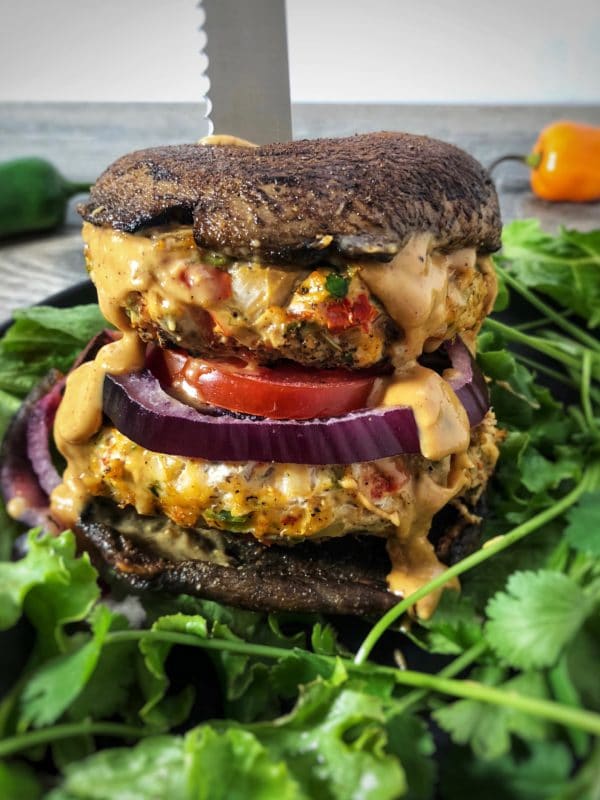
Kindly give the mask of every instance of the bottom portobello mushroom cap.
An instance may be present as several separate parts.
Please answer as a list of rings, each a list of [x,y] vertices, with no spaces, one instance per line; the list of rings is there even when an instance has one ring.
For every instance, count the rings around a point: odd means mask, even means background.
[[[106,579],[115,580],[134,592],[161,591],[184,593],[254,610],[309,612],[356,615],[366,617],[381,615],[401,599],[387,589],[386,576],[391,569],[385,539],[377,536],[352,535],[315,542],[308,541],[292,546],[272,545],[267,547],[251,537],[244,537],[224,531],[181,527],[166,518],[141,517],[132,507],[121,509],[108,500],[95,499],[85,508],[78,525],[80,544],[89,551],[93,561]],[[441,561],[447,564],[456,563],[478,547],[480,527],[473,512],[461,504],[448,505],[435,516],[429,536]],[[197,558],[177,560],[164,557],[156,545],[157,531],[162,528],[172,536],[185,536],[194,541]],[[482,511],[480,499],[475,512]]]

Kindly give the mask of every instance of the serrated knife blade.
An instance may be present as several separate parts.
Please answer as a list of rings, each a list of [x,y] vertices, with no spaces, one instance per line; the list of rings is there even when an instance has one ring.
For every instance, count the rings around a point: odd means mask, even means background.
[[[211,133],[235,135],[259,144],[277,141],[286,141],[292,138],[285,0],[201,0],[199,5],[204,15],[203,28],[205,36],[204,52],[208,60],[206,72],[209,82],[207,115],[211,124]]]

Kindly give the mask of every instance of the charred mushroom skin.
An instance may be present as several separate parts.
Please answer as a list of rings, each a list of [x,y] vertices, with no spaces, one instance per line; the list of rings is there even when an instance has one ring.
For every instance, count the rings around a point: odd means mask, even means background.
[[[152,148],[128,154],[111,165],[98,179],[87,202],[78,207],[82,218],[94,224],[132,233],[146,226],[175,222],[193,224],[197,245],[240,258],[258,256],[269,261],[308,264],[330,261],[336,257],[390,261],[414,232],[430,231],[443,249],[475,247],[479,253],[490,253],[500,248],[500,214],[497,196],[489,175],[474,158],[452,145],[428,137],[386,132],[336,139],[304,140],[247,148],[193,144]]]
[[[119,510],[111,501],[94,499],[84,510],[78,528],[80,540],[105,576],[136,592],[159,591],[197,595],[228,604],[255,610],[313,612],[371,617],[382,614],[400,599],[387,589],[386,576],[391,569],[384,538],[359,535],[327,540],[318,543],[306,542],[289,547],[278,545],[266,547],[249,537],[241,537],[225,531],[211,531],[204,559],[173,560],[162,557],[148,542],[131,535],[132,509]],[[479,525],[469,521],[450,505],[435,516],[430,535],[439,556],[448,564],[454,563],[476,549],[479,543]],[[216,542],[219,553],[218,563],[209,555]],[[203,531],[186,529],[185,533],[202,539]],[[138,525],[144,525],[144,518],[137,518]],[[475,510],[481,510],[481,499]],[[120,532],[126,526],[127,533]]]

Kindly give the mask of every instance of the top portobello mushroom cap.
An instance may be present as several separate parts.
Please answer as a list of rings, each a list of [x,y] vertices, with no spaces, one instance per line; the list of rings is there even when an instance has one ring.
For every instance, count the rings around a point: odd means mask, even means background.
[[[192,224],[198,246],[241,258],[259,257],[272,262],[309,264],[339,258],[390,261],[412,234],[431,231],[439,248],[447,251],[472,246],[480,253],[490,253],[500,248],[501,221],[497,196],[489,175],[477,161],[455,146],[427,137],[402,133],[382,132],[337,139],[304,140],[266,145],[254,148],[192,144],[154,148],[127,154],[108,168],[92,188],[88,202],[77,207],[82,217],[90,223],[128,232],[171,222]]]

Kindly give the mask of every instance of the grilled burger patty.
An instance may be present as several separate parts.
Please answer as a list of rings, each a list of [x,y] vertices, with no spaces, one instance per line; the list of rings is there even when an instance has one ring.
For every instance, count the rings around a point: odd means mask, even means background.
[[[496,433],[493,414],[489,412],[485,419],[472,433],[472,441],[467,453],[450,456],[435,462],[418,455],[406,455],[347,466],[315,466],[273,463],[221,463],[151,452],[135,444],[113,427],[104,426],[90,442],[71,448],[69,470],[80,478],[88,495],[108,497],[122,507],[133,506],[140,515],[165,515],[178,525],[190,527],[197,525],[253,536],[266,544],[276,542],[293,543],[301,540],[342,536],[351,532],[390,535],[395,528],[403,528],[420,504],[432,502],[436,511],[456,496],[478,496],[483,490],[497,458]],[[54,510],[61,510],[61,488],[53,494]],[[66,475],[65,497],[69,497],[69,479]]]
[[[87,267],[98,289],[101,305],[117,306],[107,316],[125,315],[128,324],[145,340],[180,347],[197,356],[226,356],[250,353],[260,364],[288,358],[305,366],[363,368],[373,366],[388,356],[391,344],[405,340],[415,325],[418,337],[406,360],[422,349],[433,349],[442,341],[458,334],[475,335],[495,295],[495,276],[487,258],[477,256],[473,248],[442,255],[431,239],[419,242],[419,253],[402,252],[393,263],[385,264],[385,284],[378,274],[381,263],[342,263],[305,268],[234,259],[196,247],[191,227],[163,226],[131,235],[87,224],[83,227]],[[395,297],[412,264],[416,264],[416,289],[408,292],[404,307],[399,306]],[[436,275],[435,287],[428,280],[428,273]]]

